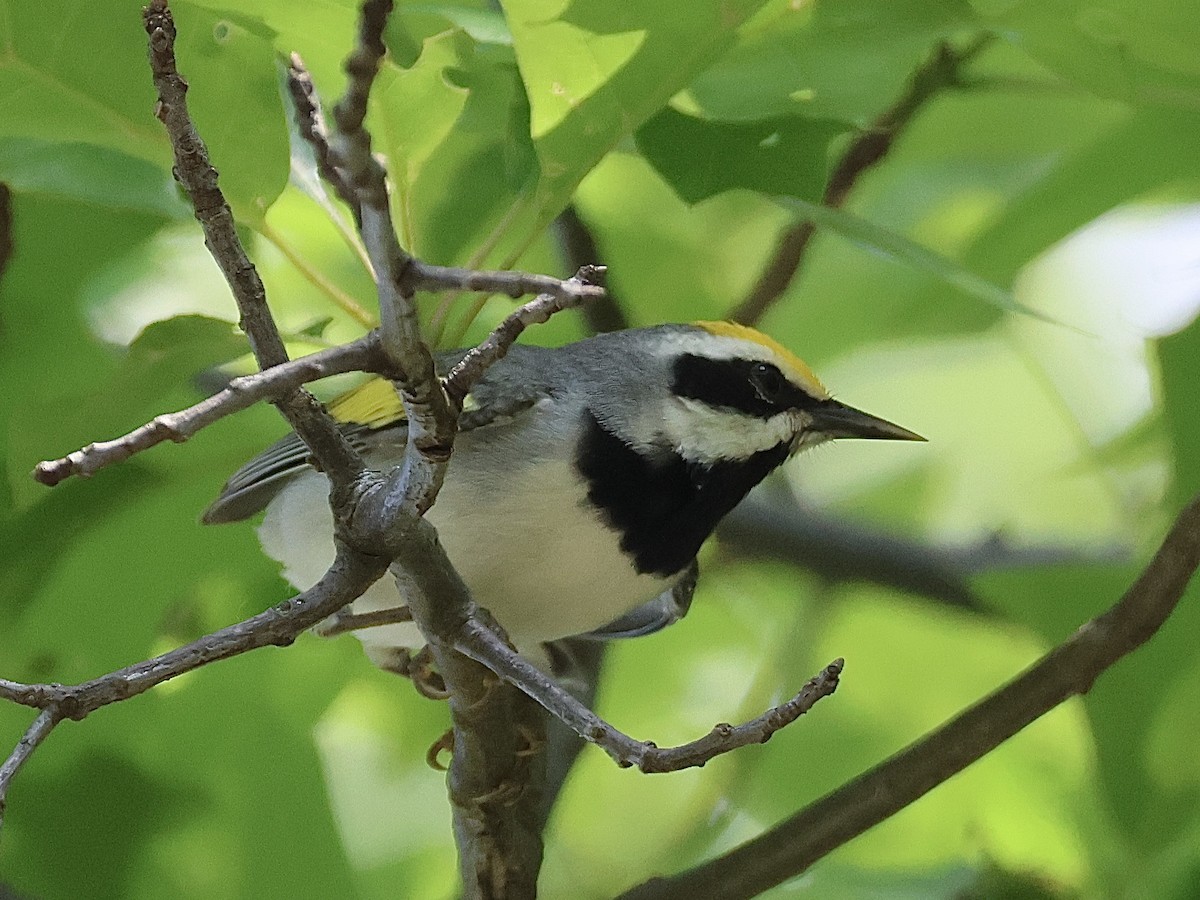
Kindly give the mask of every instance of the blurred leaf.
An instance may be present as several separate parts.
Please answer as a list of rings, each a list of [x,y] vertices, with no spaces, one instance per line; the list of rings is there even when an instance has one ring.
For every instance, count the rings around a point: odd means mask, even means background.
[[[446,23],[461,29],[471,38],[480,43],[507,45],[512,45],[512,37],[502,13],[493,8],[477,9],[460,6],[429,4],[429,5],[418,4],[404,7],[402,13],[405,17],[421,14],[426,14],[444,19]]]
[[[43,897],[123,898],[146,845],[158,832],[168,831],[199,811],[205,804],[173,773],[154,772],[134,762],[130,756],[112,749],[94,746],[78,755],[70,769],[51,779],[35,769],[21,785],[22,804],[0,853],[0,866],[22,889]],[[68,817],[61,814],[65,804],[73,811]]]
[[[900,92],[915,66],[927,55],[934,42],[976,25],[977,18],[965,0],[845,0],[798,3],[775,0],[740,31],[736,45],[697,77],[687,90],[686,97],[710,118],[732,120],[801,115],[865,125]]]
[[[36,5],[6,2],[0,25],[0,40],[9,50],[0,66],[0,104],[6,109],[0,136],[95,145],[140,157],[170,172],[171,154],[165,132],[153,116],[154,93],[146,59],[145,36],[137,8],[115,0],[70,0],[48,29],[44,10]],[[232,18],[215,16],[183,1],[172,6],[180,24],[177,48],[181,73],[194,84],[188,98],[190,111],[218,169],[222,171],[221,186],[238,216],[253,222],[281,191],[287,176],[287,142],[271,44]],[[60,192],[78,191],[78,176],[67,170]],[[81,48],[103,46],[103,54],[84,53]]]
[[[154,94],[146,59],[145,37],[138,8],[125,3],[70,0],[51,19],[40,5],[5,0],[0,25],[0,42],[7,50],[0,64],[0,105],[6,110],[0,125],[0,134],[65,142],[87,142],[138,155],[169,170],[169,149],[164,131],[152,116]],[[104,53],[87,53],[88,47],[104,47]]]
[[[667,106],[639,129],[635,136],[639,150],[685,201],[693,204],[726,190],[740,188],[819,201],[824,188],[827,171],[826,156],[830,141],[846,129],[841,123],[800,118],[775,118],[749,122],[714,122],[692,117]]]
[[[1181,505],[1200,494],[1200,415],[1197,415],[1195,393],[1196,385],[1200,383],[1200,323],[1194,323],[1187,328],[1158,342],[1158,352],[1164,390],[1163,405],[1163,418],[1174,452],[1174,475],[1173,496],[1175,505]]]
[[[183,2],[171,5],[179,26],[176,47],[180,72],[189,83],[188,106],[197,129],[208,147],[212,162],[220,174],[220,186],[239,221],[250,223],[259,221],[287,184],[290,155],[288,132],[279,84],[279,64],[271,42],[272,32],[257,19],[234,12],[213,13]]]
[[[115,208],[153,213],[176,219],[191,218],[192,212],[167,172],[143,160],[98,146],[86,144],[70,144],[34,139],[13,138],[0,142],[0,176],[12,189],[27,195],[50,195]]]
[[[161,484],[161,480],[130,464],[119,469],[103,479],[92,481],[77,480],[59,487],[47,494],[37,503],[9,516],[0,516],[0,544],[6,548],[7,561],[0,569],[0,627],[11,627],[37,597],[63,557],[71,552],[78,542],[90,539],[89,532],[104,528],[112,513],[123,504],[130,503]]]
[[[1195,112],[1200,109],[1200,68],[1192,51],[1200,37],[1200,14],[1194,4],[1170,0],[1139,2],[1132,0],[1048,0],[1019,0],[997,4],[994,0],[974,0],[973,4],[983,20],[1066,79],[1100,95],[1136,104],[1159,104]]]
[[[176,391],[180,386],[187,387],[199,372],[243,355],[248,351],[246,339],[231,322],[198,315],[181,315],[149,325],[135,338],[116,373],[112,391],[128,404],[143,404],[161,397],[163,393]]]
[[[1194,160],[1187,148],[1200,140],[1200,113],[1154,108],[1137,111],[1091,144],[1050,163],[1038,179],[1009,202],[1001,215],[979,234],[964,258],[967,264],[998,283],[1009,283],[1021,266],[1069,232],[1119,204],[1136,198],[1156,188],[1195,176]]]
[[[953,260],[943,256],[895,232],[841,209],[810,202],[797,198],[780,197],[777,202],[808,220],[833,231],[863,248],[888,255],[914,268],[928,272],[945,283],[1001,310],[1046,319],[1044,315],[1017,302],[1009,292],[981,277]]]

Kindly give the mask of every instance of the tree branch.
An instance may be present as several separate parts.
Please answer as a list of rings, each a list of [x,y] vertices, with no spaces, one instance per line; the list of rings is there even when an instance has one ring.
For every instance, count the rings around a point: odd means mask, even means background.
[[[357,195],[335,164],[329,141],[329,135],[318,95],[310,75],[298,53],[292,53],[289,59],[287,84],[296,114],[298,132],[313,150],[319,176],[332,187],[337,195],[354,213],[356,223],[360,224]]]
[[[267,305],[264,286],[237,235],[233,215],[219,187],[216,172],[209,160],[206,147],[191,121],[186,104],[187,84],[177,71],[174,50],[176,27],[165,0],[152,0],[142,13],[149,42],[149,56],[153,80],[159,96],[156,112],[167,131],[174,154],[174,174],[187,193],[204,232],[206,245],[223,273],[239,309],[240,324],[262,369],[288,362],[287,351]],[[298,388],[276,400],[276,405],[307,444],[330,479],[335,491],[344,490],[367,470],[363,462],[319,404],[308,392]]]
[[[14,777],[31,755],[63,718],[62,714],[56,705],[50,705],[40,711],[7,760],[0,767],[0,829],[3,825],[9,787]]]
[[[568,269],[578,269],[585,265],[597,263],[602,257],[592,231],[579,215],[575,205],[571,203],[555,218],[554,227],[561,250],[566,260]],[[631,326],[618,300],[607,286],[604,296],[584,306],[583,315],[589,329],[593,334],[622,330]]]
[[[814,803],[757,838],[717,858],[677,875],[650,880],[623,895],[623,900],[682,900],[699,896],[721,900],[752,897],[799,874],[833,850],[891,816],[988,753],[1041,716],[1073,696],[1086,694],[1100,674],[1151,638],[1171,615],[1200,563],[1200,495],[1183,510],[1145,571],[1110,610],[1084,624],[1077,632],[1012,681],[885,762]]]
[[[386,562],[378,558],[340,548],[338,554],[329,570],[315,586],[297,596],[236,624],[226,627],[166,653],[77,685],[43,684],[26,684],[0,679],[0,698],[38,709],[57,707],[63,717],[80,720],[100,707],[134,697],[163,682],[205,665],[261,647],[290,645],[298,635],[354,600],[386,572]]]
[[[765,743],[774,733],[792,723],[818,702],[836,690],[844,664],[842,659],[834,660],[788,701],[739,726],[720,723],[706,736],[675,748],[661,748],[650,742],[639,741],[621,732],[581,704],[563,688],[521,657],[513,653],[488,625],[474,615],[460,624],[453,634],[454,647],[460,652],[483,663],[502,678],[519,687],[578,734],[601,748],[622,767],[636,766],[646,773],[661,773],[702,766],[717,756],[753,743]]]
[[[947,88],[958,84],[962,67],[977,56],[993,39],[990,34],[976,38],[964,49],[955,49],[948,41],[939,42],[931,55],[913,74],[903,95],[868,127],[853,139],[831,172],[822,199],[824,206],[841,207],[862,175],[879,163],[887,154],[902,131],[931,99]],[[730,318],[744,324],[755,324],[787,290],[798,274],[817,226],[808,219],[793,225],[780,236],[775,252],[747,297],[730,314]]]
[[[604,288],[601,284],[605,274],[604,266],[583,266],[573,277],[564,282],[555,291],[544,293],[507,316],[493,331],[485,341],[470,351],[453,367],[444,380],[445,390],[451,401],[460,407],[471,388],[491,365],[503,358],[525,329],[532,325],[543,323],[558,312],[575,307],[592,299],[597,291],[603,294]]]
[[[760,489],[753,492],[718,524],[717,533],[721,546],[733,548],[742,557],[783,560],[832,581],[871,582],[950,605],[978,611],[983,608],[970,583],[970,576],[997,569],[1110,561],[1126,558],[1128,549],[1115,545],[1092,548],[1065,546],[1013,547],[997,535],[967,546],[946,546],[915,540],[829,514],[786,497],[776,498]]]
[[[47,486],[53,486],[72,476],[89,477],[105,467],[121,462],[164,441],[184,442],[204,428],[227,416],[245,409],[263,400],[276,400],[309,382],[351,371],[379,372],[385,369],[376,331],[356,341],[324,350],[231,380],[225,389],[184,410],[157,416],[150,422],[116,439],[92,443],[62,458],[40,462],[33,471],[34,479]]]
[[[447,687],[454,730],[454,753],[448,777],[464,892],[468,898],[533,896],[542,853],[538,797],[530,787],[530,758],[537,736],[523,738],[514,722],[537,723],[531,705],[510,689],[490,690],[493,680],[486,671],[437,638],[442,629],[473,614],[474,604],[437,540],[435,528],[420,516],[433,504],[444,477],[457,426],[458,409],[436,377],[432,356],[423,341],[412,297],[424,273],[433,278],[451,271],[421,266],[400,247],[391,221],[383,168],[370,153],[370,137],[361,126],[377,68],[385,51],[382,35],[392,5],[390,0],[368,0],[363,4],[357,46],[347,60],[348,87],[334,114],[339,133],[331,148],[334,166],[344,173],[357,201],[362,239],[377,276],[383,348],[399,374],[398,384],[408,419],[408,443],[403,464],[382,482],[361,493],[350,525],[362,529],[364,539],[385,535],[393,570],[416,623],[431,644],[434,659]]]

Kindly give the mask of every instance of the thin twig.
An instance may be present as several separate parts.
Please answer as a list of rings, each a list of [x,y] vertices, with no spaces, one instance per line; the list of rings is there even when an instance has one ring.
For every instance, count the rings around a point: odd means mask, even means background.
[[[164,441],[184,442],[204,428],[227,416],[248,408],[259,401],[276,399],[306,383],[350,371],[378,372],[385,366],[379,349],[377,332],[372,332],[354,342],[320,351],[283,364],[231,380],[225,389],[186,409],[157,416],[150,422],[116,439],[92,443],[62,458],[40,462],[33,471],[33,478],[44,485],[53,486],[72,476],[89,477],[105,467],[121,462]]]
[[[0,699],[39,709],[57,707],[63,717],[79,720],[101,707],[136,696],[161,683],[207,664],[265,646],[288,646],[301,633],[356,599],[386,571],[386,562],[377,557],[341,550],[328,571],[316,585],[297,596],[236,624],[224,628],[161,655],[77,685],[45,684],[26,684],[0,679]]]
[[[31,755],[62,719],[63,715],[55,705],[50,705],[40,711],[18,743],[15,749],[0,767],[0,828],[3,823],[8,791],[14,777]]]
[[[413,299],[421,269],[399,244],[391,221],[383,168],[370,152],[370,135],[361,127],[371,89],[384,49],[382,35],[391,7],[389,0],[366,0],[362,7],[357,46],[345,63],[350,83],[333,113],[339,132],[331,147],[334,166],[344,174],[358,202],[361,236],[377,276],[382,347],[398,373],[397,382],[409,424],[405,460],[379,488],[363,492],[353,513],[357,523],[375,523],[372,537],[382,537],[416,624],[430,641],[435,661],[447,688],[455,737],[449,784],[460,870],[465,897],[533,896],[542,853],[537,798],[529,789],[538,740],[523,740],[519,722],[535,733],[538,722],[533,706],[515,691],[496,685],[486,671],[431,637],[473,610],[469,593],[439,545],[433,526],[419,516],[433,503],[442,484],[457,428],[458,406],[451,402],[436,375],[431,354],[423,340]]]
[[[492,629],[475,616],[462,624],[455,638],[455,649],[481,662],[502,678],[524,691],[578,734],[603,749],[622,767],[635,766],[647,773],[661,773],[702,766],[715,757],[746,745],[765,742],[776,732],[796,720],[820,700],[836,690],[844,664],[844,660],[836,659],[811,680],[790,700],[739,726],[720,724],[704,737],[674,748],[660,748],[650,742],[639,741],[621,732],[581,704],[565,690],[535,667],[511,651]]]
[[[315,630],[322,637],[331,637],[345,633],[387,625],[409,623],[414,620],[411,611],[406,605],[387,609],[377,610],[364,613],[348,613],[343,610],[317,626]]]
[[[571,306],[602,297],[605,291],[592,283],[574,278],[564,280],[545,275],[529,273],[513,270],[483,271],[430,265],[414,260],[408,279],[414,288],[433,291],[444,290],[463,290],[506,295],[515,299],[530,294],[547,294],[569,301]],[[591,267],[593,271],[602,267]]]
[[[592,231],[584,220],[580,217],[574,204],[569,204],[555,220],[554,230],[568,269],[579,269],[586,265],[598,265],[603,258]],[[606,284],[605,295],[582,307],[582,313],[589,330],[593,334],[623,330],[630,327],[630,322],[610,286]]]
[[[880,162],[890,150],[901,132],[930,100],[944,90],[958,84],[962,67],[977,56],[993,39],[991,35],[981,35],[960,51],[947,42],[940,42],[931,55],[913,74],[903,95],[853,139],[830,174],[822,199],[823,205],[840,208],[863,174]],[[769,308],[786,292],[798,273],[817,226],[807,219],[793,225],[780,237],[775,252],[747,297],[730,314],[731,319],[746,324],[757,323]]]
[[[191,121],[186,104],[187,85],[177,70],[174,49],[176,27],[165,0],[153,0],[143,11],[144,26],[148,36],[150,67],[159,98],[156,114],[166,128],[174,154],[174,175],[188,194],[205,236],[205,243],[225,277],[239,310],[240,322],[261,369],[288,362],[286,349],[266,301],[265,289],[236,232],[234,217],[218,185],[217,172],[210,162],[205,144]],[[276,405],[312,451],[337,491],[346,489],[367,470],[364,463],[314,397],[301,388],[276,400]]]
[[[490,366],[505,356],[524,330],[533,324],[542,324],[558,312],[578,306],[605,292],[602,283],[605,273],[604,266],[584,266],[571,278],[556,285],[553,292],[544,293],[507,316],[482,343],[467,353],[451,370],[444,379],[445,390],[451,401],[460,406],[474,384]]]
[[[1200,563],[1200,495],[1182,511],[1158,551],[1137,580],[1110,610],[1084,624],[1077,632],[1012,681],[917,742],[746,844],[684,873],[647,882],[624,895],[624,900],[681,900],[698,896],[720,900],[752,897],[805,871],[816,861],[923,796],[1069,698],[1086,693],[1104,671],[1151,638],[1171,615]]]
[[[338,197],[349,206],[358,222],[358,201],[353,190],[334,163],[329,141],[329,135],[318,95],[309,72],[299,54],[293,52],[290,56],[288,70],[288,87],[297,116],[297,125],[300,135],[312,147],[319,176],[333,188]]]
[[[26,684],[0,679],[0,698],[42,711],[0,769],[0,821],[2,825],[4,798],[12,778],[58,722],[65,718],[79,720],[103,706],[129,699],[163,682],[213,662],[268,645],[286,646],[292,643],[299,634],[360,596],[386,570],[386,563],[378,558],[341,550],[327,574],[310,590],[244,621],[225,628],[169,652],[78,685]]]
[[[403,465],[389,478],[382,492],[381,521],[389,521],[406,509],[423,514],[433,502],[442,482],[453,441],[457,415],[436,376],[432,356],[422,337],[413,296],[418,265],[399,244],[391,221],[384,168],[372,155],[370,134],[362,127],[371,88],[386,49],[381,37],[392,8],[391,0],[367,0],[362,4],[357,44],[343,67],[349,78],[344,96],[333,109],[338,133],[330,148],[332,163],[344,176],[358,204],[362,239],[377,275],[382,345],[398,375],[397,381],[408,419],[408,451]]]

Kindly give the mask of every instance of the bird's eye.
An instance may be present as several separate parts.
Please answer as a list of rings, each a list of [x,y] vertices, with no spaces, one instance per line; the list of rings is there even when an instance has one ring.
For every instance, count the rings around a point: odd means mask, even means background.
[[[751,368],[750,379],[756,391],[762,399],[771,402],[778,401],[786,390],[787,384],[786,380],[782,374],[775,366],[765,363],[757,363]]]

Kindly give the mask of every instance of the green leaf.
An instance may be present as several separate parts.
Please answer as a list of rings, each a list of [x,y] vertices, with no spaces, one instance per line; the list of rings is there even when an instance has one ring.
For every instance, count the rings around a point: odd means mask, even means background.
[[[0,59],[0,136],[95,145],[144,159],[169,173],[172,156],[165,132],[153,116],[155,97],[146,56],[146,40],[138,8],[117,0],[72,0],[48,28],[44,9],[32,4],[0,0],[0,44],[8,49]],[[221,186],[236,214],[245,221],[255,221],[282,190],[288,175],[288,150],[274,56],[270,42],[233,17],[215,15],[181,0],[172,6],[180,25],[176,48],[181,74],[193,85],[187,100],[195,122],[222,177]],[[82,52],[87,47],[103,47],[104,53]]]
[[[442,19],[448,24],[460,29],[478,43],[512,46],[512,36],[503,15],[495,9],[473,9],[468,7],[445,5],[418,5],[402,7],[401,13],[405,18],[416,15],[425,14]]]
[[[258,20],[235,13],[218,14],[183,3],[172,4],[179,28],[176,48],[180,73],[189,81],[188,104],[194,123],[208,148],[212,162],[220,174],[220,186],[240,222],[257,223],[287,184],[290,158],[288,131],[279,84],[279,66],[269,30]]]
[[[0,179],[22,194],[58,197],[77,200],[110,208],[152,213],[175,219],[190,219],[193,213],[168,173],[161,168],[136,157],[95,145],[64,143],[35,139],[11,138],[0,142]]]
[[[1010,283],[1020,268],[1059,239],[1117,205],[1196,174],[1193,148],[1200,140],[1200,112],[1148,107],[1137,111],[1083,147],[1056,160],[1008,203],[999,216],[977,234],[963,258],[968,266],[1000,284]]]
[[[385,64],[377,82],[373,113],[377,136],[388,157],[389,173],[395,186],[394,206],[403,244],[427,260],[451,263],[497,223],[517,187],[529,181],[537,166],[528,132],[528,110],[511,48],[477,42],[463,32],[452,28],[426,40],[419,58],[408,70]]]
[[[693,204],[726,190],[741,188],[819,201],[824,187],[827,171],[826,153],[830,139],[846,130],[844,125],[836,122],[795,117],[766,119],[752,122],[715,122],[696,118],[666,107],[636,132],[637,147],[684,200]]]
[[[1200,68],[1194,50],[1200,38],[1200,9],[1195,4],[1170,0],[1027,0],[998,3],[993,0],[974,0],[973,4],[988,25],[1067,80],[1097,94],[1137,105],[1163,105],[1193,112],[1200,103]]]
[[[965,293],[1006,312],[1018,313],[1049,321],[1054,321],[1043,314],[1017,302],[1008,291],[980,276],[953,260],[926,248],[897,233],[843,210],[795,198],[780,197],[777,201],[800,216],[834,232],[866,249],[882,253],[930,274]]]
[[[1200,417],[1196,412],[1196,385],[1200,383],[1200,322],[1193,322],[1189,327],[1158,342],[1158,351],[1163,389],[1163,421],[1173,449],[1173,505],[1180,506],[1200,494]]]
[[[503,4],[530,107],[530,128],[542,173],[537,185],[515,205],[502,231],[495,231],[484,249],[498,245],[489,256],[513,261],[564,207],[582,178],[612,149],[630,135],[733,44],[738,27],[763,5],[763,0],[699,0],[685,4],[632,4],[617,0],[568,5],[562,0],[509,0]]]
[[[735,47],[698,76],[685,93],[687,103],[708,117],[729,120],[801,115],[834,119],[865,125],[901,91],[913,70],[927,54],[934,42],[975,26],[977,18],[964,0],[900,0],[882,3],[875,0],[839,0],[835,2],[799,3],[775,0],[740,31]]]
[[[136,6],[111,0],[68,2],[49,20],[44,7],[15,0],[1,0],[0,5],[0,45],[6,49],[0,60],[0,135],[92,143],[130,153],[169,168],[169,149],[164,131],[153,117],[154,93],[150,77],[140,13]],[[103,52],[86,52],[86,48],[103,48]]]

